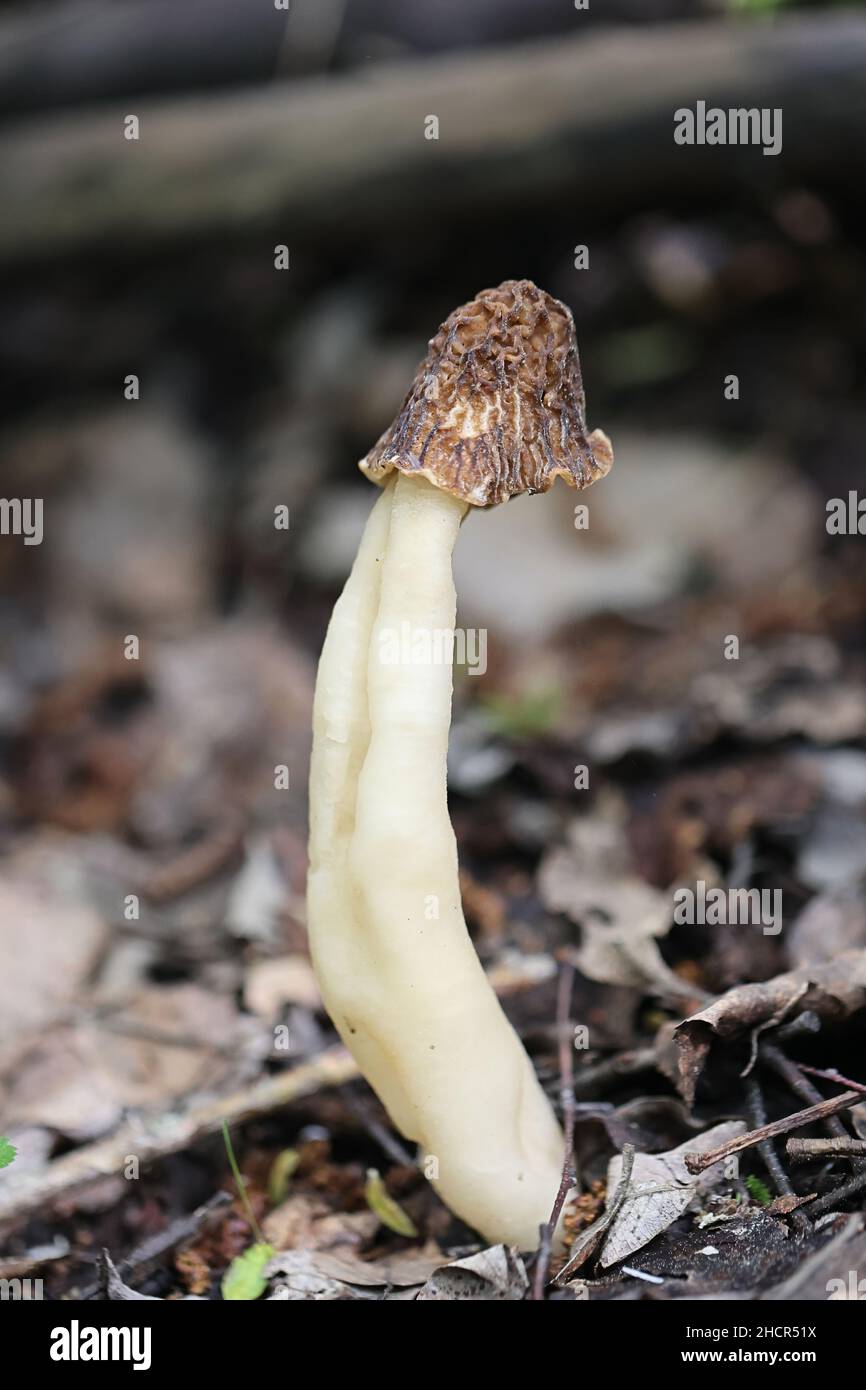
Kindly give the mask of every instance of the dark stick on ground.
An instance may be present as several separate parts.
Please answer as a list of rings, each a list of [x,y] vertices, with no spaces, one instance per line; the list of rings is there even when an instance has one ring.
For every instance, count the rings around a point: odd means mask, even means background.
[[[866,1085],[860,1082],[852,1080],[833,1068],[825,1069],[820,1069],[798,1063],[800,1070],[809,1074],[834,1083],[839,1084],[862,1095],[866,1095]]]
[[[793,1092],[809,1106],[822,1103],[823,1098],[817,1089],[802,1072],[799,1066],[788,1058],[774,1042],[765,1041],[760,1048],[760,1055],[762,1060],[787,1082]],[[828,1132],[839,1137],[848,1138],[848,1132],[844,1124],[838,1116],[834,1115],[826,1118],[823,1122]]]
[[[781,1195],[795,1195],[791,1181],[787,1174],[775,1149],[771,1139],[764,1139],[758,1145],[759,1151],[777,1192]],[[765,1126],[767,1122],[767,1112],[759,1082],[752,1076],[747,1083],[747,1091],[750,1119],[755,1129]]]
[[[840,1186],[814,1202],[809,1204],[808,1211],[812,1218],[829,1211],[837,1210],[841,1203],[858,1194],[866,1187],[866,1165],[862,1171],[858,1171],[855,1175]]]
[[[654,1069],[657,1061],[657,1055],[654,1048],[644,1048],[619,1053],[612,1057],[579,1071],[574,1078],[574,1089],[577,1094],[586,1092],[604,1084]]]
[[[576,1237],[566,1263],[557,1275],[554,1282],[558,1285],[564,1284],[601,1244],[623,1205],[629,1190],[636,1152],[634,1144],[625,1144],[622,1151],[622,1163],[619,1182],[612,1200],[600,1217]]]
[[[165,1229],[148,1238],[125,1259],[120,1261],[115,1272],[125,1283],[131,1279],[141,1280],[146,1277],[163,1258],[167,1254],[196,1236],[209,1224],[213,1217],[231,1203],[231,1194],[225,1191],[219,1191],[190,1214],[177,1219]],[[79,1292],[77,1296],[82,1301],[97,1298],[104,1284],[105,1274],[104,1269],[101,1279]]]
[[[859,1103],[863,1090],[844,1092],[840,1095],[741,1135],[716,1149],[702,1153],[690,1152],[685,1155],[685,1164],[689,1172],[698,1174],[735,1153],[759,1144],[763,1141],[822,1120],[828,1116]]]
[[[412,1167],[418,1166],[416,1160],[391,1131],[371,1114],[367,1106],[346,1087],[340,1087],[339,1092],[348,1109],[389,1158],[397,1164]]]
[[[532,1299],[542,1300],[549,1267],[553,1237],[567,1195],[574,1182],[574,1140],[575,1104],[572,1036],[570,1014],[575,967],[565,962],[561,967],[558,985],[557,1012],[558,1047],[565,1148],[561,1181],[548,1222],[541,1229],[541,1238],[533,1276]]]
[[[866,1157],[866,1140],[855,1139],[848,1136],[824,1139],[812,1139],[792,1138],[787,1141],[786,1150],[789,1158],[793,1161],[803,1162],[816,1158],[851,1157]]]

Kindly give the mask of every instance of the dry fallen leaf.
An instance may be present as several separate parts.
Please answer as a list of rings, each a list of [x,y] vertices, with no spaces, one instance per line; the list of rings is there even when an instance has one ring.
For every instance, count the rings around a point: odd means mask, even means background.
[[[269,1277],[277,1279],[267,1301],[335,1301],[353,1297],[351,1290],[345,1283],[320,1271],[317,1266],[317,1253],[309,1250],[294,1250],[281,1253],[272,1260],[266,1272]]]
[[[563,913],[582,927],[581,946],[569,952],[569,958],[585,977],[600,983],[653,990],[666,996],[695,998],[695,988],[686,985],[664,962],[656,940],[668,933],[673,919],[672,895],[657,890],[633,874],[622,825],[596,817],[571,823],[568,846],[551,850],[539,869],[539,889],[543,902],[552,911]]]
[[[371,1211],[347,1213],[335,1212],[324,1199],[304,1193],[294,1193],[264,1219],[262,1226],[264,1237],[279,1251],[303,1248],[307,1250],[333,1250],[339,1247],[358,1247],[373,1236],[379,1224],[378,1217]]]
[[[866,951],[850,951],[824,964],[806,966],[764,982],[744,985],[731,990],[705,1009],[689,1017],[677,1026],[673,1034],[679,1052],[677,1086],[689,1105],[693,1104],[696,1087],[713,1041],[730,1038],[775,1021],[788,1021],[808,1009],[829,1020],[843,1019],[866,1006]]]
[[[841,953],[866,946],[866,906],[859,896],[828,893],[817,895],[809,901],[793,922],[786,936],[789,963],[796,969],[831,961]]]
[[[122,1010],[50,1031],[31,1034],[21,1040],[14,1068],[9,1068],[0,1091],[9,1125],[44,1125],[76,1139],[88,1139],[111,1129],[127,1108],[159,1108],[190,1092],[238,1083],[257,1066],[252,1021],[239,1014],[231,1000],[192,984],[150,986],[136,992]]]
[[[418,1301],[465,1301],[522,1300],[528,1288],[528,1279],[523,1261],[515,1248],[497,1245],[471,1256],[442,1266],[433,1273],[418,1294]]]
[[[13,1041],[26,1031],[49,1023],[66,1007],[73,1002],[94,968],[105,940],[105,926],[98,916],[86,906],[70,906],[60,899],[29,885],[2,878],[0,882],[0,956],[4,964],[0,977],[0,1046]]]
[[[356,1287],[379,1287],[390,1286],[407,1287],[420,1286],[443,1264],[442,1252],[432,1243],[420,1251],[403,1251],[372,1261],[364,1261],[347,1250],[335,1252],[317,1252],[314,1263],[316,1270],[324,1276]]]
[[[690,1174],[685,1165],[685,1153],[690,1152],[706,1152],[745,1132],[746,1125],[738,1120],[720,1124],[664,1154],[636,1153],[628,1190],[603,1245],[600,1262],[604,1268],[617,1263],[645,1245],[664,1230],[684,1212],[697,1195],[703,1194],[725,1178],[724,1164],[720,1162],[707,1169],[697,1178]],[[619,1185],[623,1162],[622,1154],[611,1159],[608,1169],[608,1192],[611,1201]]]
[[[312,1011],[321,1009],[321,997],[309,959],[298,953],[254,962],[247,971],[244,989],[244,1003],[247,1008],[270,1023],[286,1004],[297,1004]]]

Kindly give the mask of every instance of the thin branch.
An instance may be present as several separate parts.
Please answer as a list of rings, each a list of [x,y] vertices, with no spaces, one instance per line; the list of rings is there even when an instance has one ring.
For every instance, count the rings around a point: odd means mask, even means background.
[[[863,1170],[858,1172],[842,1185],[819,1199],[809,1204],[808,1210],[811,1217],[815,1217],[828,1211],[836,1210],[841,1203],[858,1194],[866,1187],[866,1165]]]
[[[735,1153],[759,1144],[763,1141],[816,1122],[859,1103],[865,1087],[854,1091],[849,1091],[789,1116],[762,1126],[731,1140],[719,1148],[702,1153],[690,1152],[685,1155],[684,1162],[690,1173],[698,1174]]]
[[[804,1162],[816,1158],[853,1157],[866,1157],[866,1140],[855,1139],[847,1135],[843,1137],[836,1137],[825,1139],[792,1138],[787,1141],[786,1150],[790,1160],[797,1162]]]
[[[563,1125],[565,1137],[564,1155],[561,1179],[549,1220],[541,1229],[541,1238],[534,1271],[532,1294],[533,1301],[543,1299],[551,1255],[553,1238],[565,1200],[575,1180],[574,1167],[574,1146],[575,1104],[573,1058],[573,1039],[570,1015],[574,976],[574,967],[566,961],[560,969],[557,997],[557,1027]]]
[[[837,1070],[832,1068],[828,1069],[818,1069],[798,1062],[800,1070],[823,1079],[842,1085],[862,1095],[866,1095],[866,1085],[846,1077]]]
[[[396,1163],[402,1166],[419,1167],[419,1162],[386,1126],[372,1115],[367,1104],[353,1094],[348,1087],[339,1087],[340,1094],[348,1109],[384,1153]]]
[[[768,1172],[778,1193],[784,1196],[795,1195],[792,1183],[784,1169],[771,1139],[765,1139],[759,1142],[758,1148]],[[752,1076],[747,1083],[747,1092],[750,1115],[753,1126],[762,1128],[767,1122],[767,1114],[761,1089],[756,1079]]]
[[[808,1078],[802,1074],[800,1067],[786,1056],[776,1042],[765,1041],[761,1044],[760,1051],[762,1060],[787,1082],[793,1092],[808,1105],[820,1104],[824,1098]],[[836,1116],[829,1116],[823,1123],[829,1132],[840,1137],[848,1137],[848,1132],[843,1122]]]
[[[565,1282],[587,1259],[599,1245],[624,1204],[630,1185],[636,1150],[634,1144],[625,1144],[622,1151],[622,1163],[619,1183],[610,1206],[587,1228],[576,1237],[567,1261],[554,1280],[558,1286]]]
[[[658,1055],[653,1047],[621,1052],[596,1064],[579,1070],[574,1079],[574,1089],[578,1095],[607,1083],[655,1069]]]
[[[149,1237],[125,1259],[118,1262],[116,1272],[124,1282],[130,1282],[134,1278],[139,1281],[146,1277],[167,1254],[189,1241],[210,1224],[231,1202],[231,1194],[226,1191],[219,1191],[190,1214],[179,1217],[164,1230]],[[75,1295],[78,1301],[88,1301],[98,1296],[101,1284],[94,1282],[79,1290]]]

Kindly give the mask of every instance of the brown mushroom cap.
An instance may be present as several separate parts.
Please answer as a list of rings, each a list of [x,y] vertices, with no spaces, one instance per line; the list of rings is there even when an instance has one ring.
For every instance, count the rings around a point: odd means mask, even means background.
[[[419,474],[438,487],[476,507],[492,506],[520,493],[546,492],[559,475],[572,487],[584,488],[608,472],[614,460],[610,442],[600,429],[587,434],[584,393],[572,315],[568,308],[527,280],[512,280],[485,291],[447,317],[434,339],[395,421],[358,465],[368,478],[380,484],[394,468],[408,475]]]

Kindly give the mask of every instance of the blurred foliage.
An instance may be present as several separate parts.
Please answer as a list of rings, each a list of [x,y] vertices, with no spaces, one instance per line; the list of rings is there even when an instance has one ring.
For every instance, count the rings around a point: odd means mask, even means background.
[[[505,737],[521,739],[541,736],[549,732],[556,724],[561,712],[561,695],[558,689],[550,686],[514,696],[496,693],[483,697],[479,703],[493,731]]]
[[[801,9],[841,9],[862,5],[863,0],[728,0],[728,8],[731,13],[750,15],[770,14],[784,10]]]

